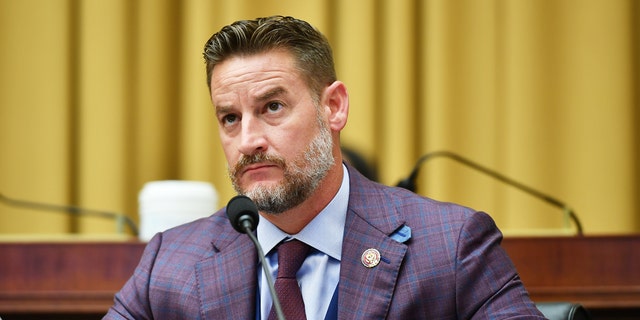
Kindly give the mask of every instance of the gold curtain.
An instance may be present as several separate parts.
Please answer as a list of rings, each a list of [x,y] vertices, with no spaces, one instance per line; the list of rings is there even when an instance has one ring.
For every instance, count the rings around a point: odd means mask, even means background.
[[[347,84],[351,102],[349,123],[342,136],[344,145],[358,152],[377,168],[379,181],[392,186],[408,175],[419,156],[439,149],[454,152],[567,203],[581,217],[586,234],[640,232],[639,163],[640,4],[633,0],[471,0],[396,1],[198,0],[0,0],[0,194],[14,198],[126,213],[137,221],[137,196],[146,181],[174,179],[210,181],[217,189],[222,207],[232,195],[205,81],[202,46],[211,34],[231,21],[275,14],[292,15],[307,20],[325,33],[333,44],[339,78]],[[484,174],[444,158],[434,158],[422,165],[417,192],[440,200],[457,202],[490,213],[506,233],[565,228],[567,223],[560,210]],[[91,217],[74,217],[0,203],[0,234],[113,233],[113,221]]]

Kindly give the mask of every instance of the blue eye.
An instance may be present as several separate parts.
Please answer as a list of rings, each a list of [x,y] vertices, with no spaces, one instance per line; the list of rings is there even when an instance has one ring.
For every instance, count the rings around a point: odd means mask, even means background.
[[[221,118],[221,123],[225,125],[229,125],[232,124],[238,120],[238,117],[234,114],[228,114]]]

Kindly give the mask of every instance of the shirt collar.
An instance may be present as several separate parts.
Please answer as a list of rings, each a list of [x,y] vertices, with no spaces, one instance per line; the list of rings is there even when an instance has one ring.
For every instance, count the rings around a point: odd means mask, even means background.
[[[265,253],[269,252],[279,243],[284,239],[290,238],[294,238],[299,240],[326,254],[334,259],[341,260],[341,255],[343,236],[349,197],[349,178],[348,171],[343,163],[343,176],[342,183],[336,195],[324,209],[308,224],[299,233],[294,235],[290,235],[284,232],[266,219],[262,219],[258,225],[257,230],[257,237]]]

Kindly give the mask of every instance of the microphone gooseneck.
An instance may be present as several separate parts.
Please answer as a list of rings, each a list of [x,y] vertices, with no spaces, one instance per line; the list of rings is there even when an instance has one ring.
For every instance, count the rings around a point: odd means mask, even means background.
[[[82,216],[94,216],[116,220],[118,232],[123,234],[124,230],[124,225],[127,225],[131,231],[136,236],[140,235],[138,228],[131,218],[124,214],[115,212],[91,209],[70,205],[63,205],[44,203],[25,200],[14,199],[0,193],[0,202],[6,203],[7,205],[38,210],[54,211],[63,212],[71,215]]]
[[[435,151],[424,155],[418,159],[410,175],[406,178],[398,182],[396,186],[407,189],[416,193],[416,181],[421,165],[431,158],[440,157],[447,157],[460,163],[490,176],[496,179],[514,187],[563,210],[570,218],[576,226],[578,236],[583,236],[583,231],[582,224],[574,211],[563,202],[523,184],[507,177],[495,171],[482,166],[472,161],[454,153],[447,151]]]
[[[284,314],[282,310],[280,302],[276,293],[270,269],[267,264],[263,250],[257,238],[253,232],[256,229],[259,222],[259,215],[257,207],[251,199],[243,195],[239,195],[232,198],[228,203],[226,209],[226,214],[231,224],[236,231],[247,234],[258,251],[258,257],[262,265],[267,281],[269,289],[273,302],[273,307],[279,320],[285,320]]]

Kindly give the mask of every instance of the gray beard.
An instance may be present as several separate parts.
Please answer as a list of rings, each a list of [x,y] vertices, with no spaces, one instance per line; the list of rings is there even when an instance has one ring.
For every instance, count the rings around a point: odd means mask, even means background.
[[[333,144],[330,132],[326,126],[322,125],[318,134],[311,142],[309,146],[302,155],[291,162],[285,163],[284,159],[274,155],[258,154],[241,158],[234,170],[229,172],[234,189],[240,194],[246,195],[254,201],[260,211],[276,215],[296,207],[309,198],[326,176],[333,165],[335,160],[332,153]],[[274,186],[259,185],[250,190],[243,190],[238,184],[237,173],[246,165],[266,160],[280,164],[284,170],[284,177],[282,182]]]

